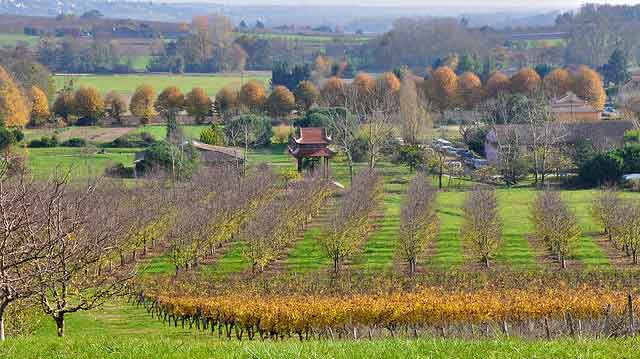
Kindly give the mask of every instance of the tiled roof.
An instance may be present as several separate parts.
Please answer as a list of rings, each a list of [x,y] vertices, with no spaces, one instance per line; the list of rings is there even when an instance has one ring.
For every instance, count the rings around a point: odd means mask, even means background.
[[[306,128],[300,128],[300,137],[294,140],[299,144],[327,144],[330,142],[330,138],[327,137],[324,128],[314,127],[308,127]]]

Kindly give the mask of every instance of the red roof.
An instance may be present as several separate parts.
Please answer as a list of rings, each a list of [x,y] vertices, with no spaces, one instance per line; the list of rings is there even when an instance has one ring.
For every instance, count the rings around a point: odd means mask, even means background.
[[[324,128],[312,127],[308,127],[306,128],[300,128],[300,137],[294,140],[299,144],[329,144],[331,139],[327,137]]]
[[[294,149],[290,147],[289,152],[295,157],[331,157],[336,153],[328,148],[308,148],[298,147]]]

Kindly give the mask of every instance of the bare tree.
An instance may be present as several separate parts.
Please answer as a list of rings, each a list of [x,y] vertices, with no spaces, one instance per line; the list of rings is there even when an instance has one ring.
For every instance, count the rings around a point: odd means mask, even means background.
[[[363,90],[354,86],[348,86],[346,89],[345,101],[346,107],[356,115],[363,123],[363,129],[367,143],[369,159],[369,168],[375,168],[376,162],[385,143],[387,143],[392,135],[398,115],[398,98],[396,94],[385,90],[384,86],[378,83],[370,89]]]
[[[605,189],[599,193],[599,194],[594,200],[592,204],[592,213],[594,218],[603,226],[604,232],[609,237],[609,241],[613,239],[613,232],[616,221],[616,215],[618,214],[616,210],[621,203],[618,193],[613,189]]]
[[[83,187],[75,187],[68,184],[64,178],[58,178],[51,181],[49,195],[38,199],[36,205],[43,214],[42,227],[37,234],[41,240],[53,242],[48,254],[39,264],[43,270],[39,274],[38,282],[41,286],[38,296],[45,313],[51,316],[56,323],[58,336],[63,336],[65,327],[65,315],[82,310],[89,310],[100,305],[113,296],[124,293],[129,281],[136,273],[135,263],[115,268],[108,272],[101,270],[106,262],[119,254],[118,247],[124,245],[123,238],[127,238],[128,230],[129,212],[123,209],[122,203],[127,201],[126,190],[99,182],[91,183]]]
[[[407,191],[406,197],[407,199],[401,210],[401,220],[400,233],[397,250],[399,254],[409,265],[409,273],[413,274],[416,270],[418,257],[424,253],[428,244],[432,242],[438,237],[439,231],[439,220],[436,213],[436,190],[427,183],[427,179],[423,174],[418,174],[412,180]]]
[[[367,170],[359,173],[355,176],[350,189],[345,194],[341,207],[332,217],[325,234],[321,236],[320,243],[325,253],[333,262],[334,274],[338,273],[344,259],[355,253],[372,228],[370,215],[377,206],[382,196],[382,182],[379,174],[372,170]]]
[[[43,208],[35,205],[39,201],[56,195],[59,188],[40,185],[29,180],[22,175],[11,177],[5,172],[0,175],[0,216],[2,223],[0,230],[0,340],[5,340],[5,314],[9,306],[19,300],[31,298],[37,294],[40,288],[38,276],[44,269],[38,263],[47,256],[53,243],[49,240],[38,235],[42,230]]]
[[[490,265],[490,261],[494,256],[502,243],[501,234],[502,227],[498,211],[497,195],[491,186],[477,185],[468,195],[464,208],[464,222],[461,229],[461,236],[464,242],[468,244],[474,255],[488,268]]]
[[[337,109],[329,111],[329,117],[330,119],[328,123],[329,131],[332,137],[333,143],[337,145],[338,149],[344,153],[347,158],[347,165],[349,169],[350,181],[353,181],[354,171],[354,161],[353,157],[360,129],[360,124],[357,117],[347,111],[340,111]]]
[[[564,270],[566,267],[566,259],[575,253],[578,242],[581,235],[581,231],[579,227],[575,216],[561,198],[559,192],[549,191],[544,191],[539,193],[532,210],[532,218],[535,228],[535,235],[547,245],[552,253],[556,256]]]

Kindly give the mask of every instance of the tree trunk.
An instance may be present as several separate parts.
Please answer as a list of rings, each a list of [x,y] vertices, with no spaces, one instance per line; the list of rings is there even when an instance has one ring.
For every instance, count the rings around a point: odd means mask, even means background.
[[[484,261],[485,267],[488,268],[490,267],[489,257],[487,256],[485,256]]]
[[[64,319],[64,313],[60,313],[56,316],[54,316],[54,319],[56,323],[57,331],[57,336],[59,337],[63,337],[64,335],[64,324],[65,326]]]
[[[567,267],[566,260],[564,256],[561,256],[560,260],[561,262],[561,267],[562,269],[566,269]]]
[[[0,341],[4,341],[5,339],[5,329],[4,325],[5,311],[9,303],[10,302],[5,302],[0,305]]]

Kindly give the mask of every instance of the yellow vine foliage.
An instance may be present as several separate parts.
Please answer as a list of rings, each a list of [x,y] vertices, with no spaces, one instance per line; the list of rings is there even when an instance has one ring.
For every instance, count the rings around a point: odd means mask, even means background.
[[[626,305],[626,293],[584,286],[574,288],[559,287],[520,289],[481,289],[473,291],[453,291],[435,287],[422,288],[411,292],[395,292],[384,294],[364,294],[322,295],[282,294],[264,295],[253,293],[239,293],[209,297],[197,297],[181,296],[174,293],[161,293],[156,296],[147,296],[147,300],[154,302],[165,312],[175,317],[204,318],[215,324],[230,325],[243,329],[274,333],[281,335],[299,334],[309,330],[321,331],[354,326],[362,326],[392,329],[420,325],[440,325],[444,323],[470,323],[479,324],[488,322],[533,320],[546,318],[561,319],[569,312],[575,319],[602,318],[606,315],[608,303],[612,305],[612,314],[619,315],[623,313]]]

